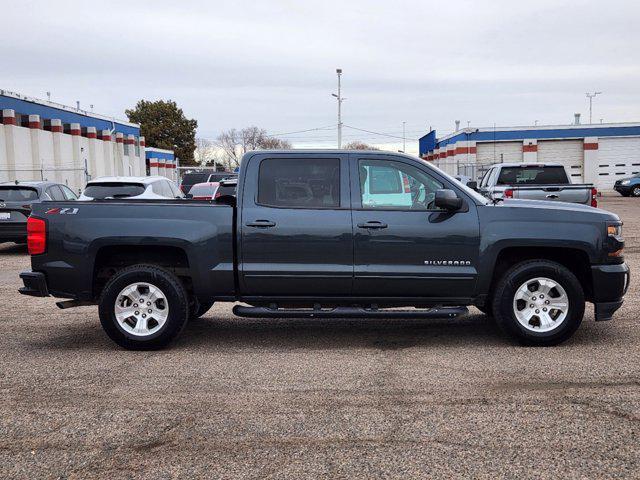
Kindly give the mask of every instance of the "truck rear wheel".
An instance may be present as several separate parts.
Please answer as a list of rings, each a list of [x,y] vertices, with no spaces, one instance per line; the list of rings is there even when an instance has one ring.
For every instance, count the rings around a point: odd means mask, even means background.
[[[180,280],[172,273],[162,268],[151,265],[134,265],[117,272],[104,287],[99,303],[99,317],[104,330],[111,339],[123,348],[134,350],[151,350],[163,348],[178,336],[184,327],[188,318],[188,296]]]
[[[584,293],[581,284],[572,272],[558,263],[546,260],[532,260],[517,264],[505,273],[496,286],[493,298],[493,314],[497,324],[507,333],[519,340],[522,344],[534,346],[549,346],[558,344],[570,338],[579,326],[583,318],[585,305]]]

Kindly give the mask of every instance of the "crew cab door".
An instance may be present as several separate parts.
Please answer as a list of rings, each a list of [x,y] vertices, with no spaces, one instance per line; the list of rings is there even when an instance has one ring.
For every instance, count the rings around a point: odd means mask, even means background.
[[[354,233],[354,295],[364,297],[467,298],[473,296],[476,284],[479,243],[479,228],[476,204],[445,177],[440,177],[436,171],[401,157],[379,155],[351,154],[351,180]],[[434,208],[435,190],[449,187],[465,200],[465,206],[458,212],[448,212]]]
[[[248,158],[241,191],[242,201],[239,211],[240,248],[239,255],[240,288],[243,296],[294,297],[345,296],[351,295],[353,275],[353,241],[350,202],[348,154],[285,154],[256,154]]]

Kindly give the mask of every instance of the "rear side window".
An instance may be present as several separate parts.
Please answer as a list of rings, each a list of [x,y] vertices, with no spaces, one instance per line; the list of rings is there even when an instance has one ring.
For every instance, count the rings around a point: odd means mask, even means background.
[[[57,201],[65,201],[66,197],[63,195],[62,191],[59,186],[55,185],[52,186],[47,188],[46,192],[50,197],[52,200]]]
[[[499,185],[531,185],[554,184],[565,184],[569,182],[564,167],[560,166],[524,166],[522,167],[503,167],[500,172],[497,183]]]
[[[216,188],[216,184],[200,184],[198,185],[194,185],[190,191],[190,195],[197,197],[212,196],[215,192]]]
[[[0,201],[5,202],[23,202],[34,201],[38,199],[38,194],[37,190],[33,188],[2,186],[0,189]]]
[[[144,185],[135,183],[96,183],[94,184],[89,184],[84,191],[85,196],[96,199],[117,198],[125,198],[140,195],[145,191]]]
[[[267,159],[262,161],[260,165],[258,188],[258,203],[269,206],[299,208],[326,208],[339,207],[340,201],[340,159],[316,159],[304,158],[288,159]]]

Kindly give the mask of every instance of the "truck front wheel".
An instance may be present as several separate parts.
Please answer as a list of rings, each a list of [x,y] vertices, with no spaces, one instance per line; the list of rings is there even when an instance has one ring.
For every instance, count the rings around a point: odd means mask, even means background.
[[[117,272],[104,287],[99,303],[99,314],[102,327],[110,338],[123,348],[134,350],[151,350],[163,348],[178,336],[184,327],[188,318],[188,296],[180,280],[172,273],[162,268],[151,265],[134,265]]]
[[[546,260],[530,260],[516,265],[507,271],[497,284],[493,297],[493,314],[497,324],[506,332],[517,339],[523,344],[534,346],[547,346],[559,344],[571,337],[582,321],[585,305],[584,293],[581,284],[572,272],[558,263]]]

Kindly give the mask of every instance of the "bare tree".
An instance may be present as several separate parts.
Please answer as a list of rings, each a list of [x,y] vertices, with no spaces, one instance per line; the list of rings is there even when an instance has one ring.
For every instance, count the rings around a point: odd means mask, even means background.
[[[201,138],[196,138],[195,143],[196,147],[194,153],[194,158],[196,162],[201,165],[205,165],[211,163],[215,160],[216,153],[213,142],[207,139]]]
[[[379,149],[371,145],[365,143],[361,141],[355,141],[350,142],[343,147],[344,149],[353,150],[379,150]]]
[[[239,166],[242,156],[247,152],[252,150],[271,149],[287,149],[291,148],[291,144],[287,141],[268,136],[266,130],[255,126],[251,126],[238,130],[233,128],[222,132],[216,139],[215,145],[220,150],[225,161],[231,168]]]

